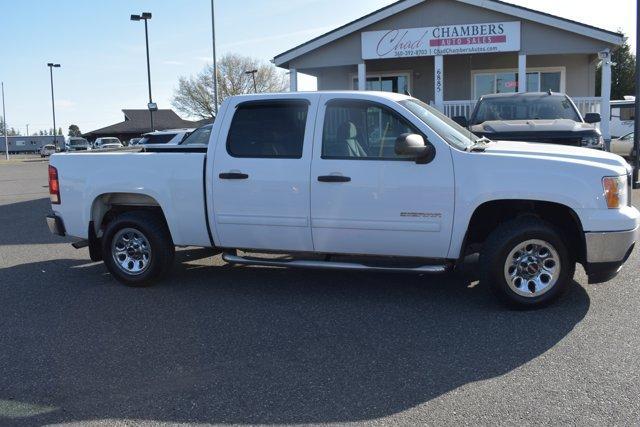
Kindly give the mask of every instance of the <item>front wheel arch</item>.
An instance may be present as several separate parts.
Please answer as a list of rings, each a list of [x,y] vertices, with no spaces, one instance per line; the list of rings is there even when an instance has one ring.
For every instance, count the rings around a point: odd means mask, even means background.
[[[477,207],[470,218],[462,245],[460,250],[459,261],[463,260],[469,254],[478,252],[493,231],[505,222],[525,217],[532,217],[551,224],[561,232],[567,241],[568,248],[576,255],[576,260],[583,264],[586,260],[586,245],[584,231],[581,220],[577,214],[571,207],[559,203],[537,200],[515,199],[500,199],[486,202]]]

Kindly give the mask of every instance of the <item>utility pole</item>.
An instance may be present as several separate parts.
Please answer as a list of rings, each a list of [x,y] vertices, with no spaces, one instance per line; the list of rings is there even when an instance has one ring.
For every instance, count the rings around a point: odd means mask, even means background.
[[[637,189],[640,188],[640,176],[639,178],[640,170],[640,61],[638,60],[640,53],[640,0],[636,1],[636,77],[635,75],[636,83],[635,103],[634,150],[634,161],[633,184],[633,188]]]
[[[5,154],[6,160],[9,160],[8,142],[8,138],[7,131],[5,105],[4,89],[4,85],[3,81],[1,85],[2,89],[2,98],[3,120],[3,124],[4,130],[3,128],[5,143]]]
[[[26,136],[30,136],[29,131],[29,124],[26,124]]]
[[[253,81],[254,93],[257,93],[256,74],[258,71],[257,69],[253,69],[255,70],[245,71],[246,76],[247,75],[252,75]]]
[[[217,70],[216,47],[215,17],[214,0],[211,0],[211,9],[212,31],[213,59],[213,104],[214,114],[217,118],[218,110],[218,91]]]

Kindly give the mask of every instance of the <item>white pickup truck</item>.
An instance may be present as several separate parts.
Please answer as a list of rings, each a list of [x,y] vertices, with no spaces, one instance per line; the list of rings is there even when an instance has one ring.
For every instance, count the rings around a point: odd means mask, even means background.
[[[592,284],[613,279],[631,253],[637,240],[640,213],[631,204],[630,168],[620,156],[582,148],[521,142],[494,142],[478,138],[423,102],[404,95],[375,92],[321,92],[240,96],[225,100],[213,127],[201,128],[179,146],[124,152],[56,154],[51,157],[49,175],[53,213],[46,219],[53,234],[77,236],[76,247],[88,246],[92,261],[103,260],[113,277],[130,286],[149,285],[170,270],[176,245],[219,248],[225,261],[234,264],[427,273],[441,273],[456,267],[468,254],[479,253],[480,280],[507,302],[518,307],[539,307],[557,298],[573,278],[576,262],[584,266]]]

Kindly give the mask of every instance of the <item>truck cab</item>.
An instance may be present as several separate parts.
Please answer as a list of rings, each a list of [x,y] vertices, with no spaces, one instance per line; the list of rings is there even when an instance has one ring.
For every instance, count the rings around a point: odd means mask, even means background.
[[[321,92],[238,96],[226,100],[208,134],[208,146],[201,143],[124,152],[54,155],[51,160],[50,181],[53,213],[48,219],[52,232],[81,238],[79,246],[88,245],[92,259],[104,261],[112,276],[131,286],[147,286],[167,274],[176,246],[217,247],[227,262],[235,264],[441,274],[457,267],[468,254],[479,253],[482,281],[507,303],[521,307],[539,307],[559,297],[572,278],[576,262],[584,265],[592,282],[606,281],[616,275],[636,244],[640,214],[631,204],[629,168],[620,156],[581,148],[517,142],[494,143],[478,137],[426,104],[409,96],[376,92]],[[247,256],[246,252],[289,255],[283,258]]]

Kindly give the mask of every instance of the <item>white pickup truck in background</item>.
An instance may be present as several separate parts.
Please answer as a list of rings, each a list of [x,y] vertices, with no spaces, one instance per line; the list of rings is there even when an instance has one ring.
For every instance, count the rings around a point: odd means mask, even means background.
[[[479,138],[422,102],[407,96],[376,92],[318,92],[241,96],[225,101],[213,126],[197,131],[180,146],[130,152],[56,154],[51,157],[49,176],[53,213],[47,219],[52,232],[84,239],[75,246],[88,245],[92,260],[103,260],[114,277],[127,285],[141,286],[153,283],[171,269],[175,246],[218,247],[227,263],[300,267],[438,273],[453,269],[469,254],[479,252],[481,280],[506,302],[519,307],[539,307],[557,298],[573,278],[576,263],[582,263],[592,284],[614,278],[632,251],[638,236],[639,212],[631,204],[630,168],[619,155],[574,147],[515,142],[494,142]],[[238,250],[256,253],[286,253],[289,258],[241,255]]]

